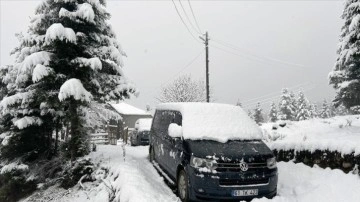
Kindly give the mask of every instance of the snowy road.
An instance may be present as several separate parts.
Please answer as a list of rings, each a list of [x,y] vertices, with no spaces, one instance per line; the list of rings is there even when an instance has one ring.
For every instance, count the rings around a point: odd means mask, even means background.
[[[130,147],[126,146],[126,159],[124,163],[122,148],[121,146],[108,146],[98,146],[98,151],[89,155],[96,161],[102,161],[102,165],[110,168],[110,174],[103,183],[96,187],[90,188],[85,191],[73,189],[71,193],[52,201],[75,201],[79,202],[84,201],[108,201],[109,193],[114,193],[114,201],[129,202],[171,202],[179,201],[177,197],[172,191],[164,182],[162,178],[147,160],[148,146]],[[278,196],[271,200],[265,198],[259,199],[254,199],[253,202],[273,201],[276,202],[291,202],[295,201],[300,202],[326,202],[337,202],[341,201],[352,202],[357,202],[360,198],[360,180],[359,176],[351,174],[345,174],[339,170],[334,170],[318,168],[311,168],[302,164],[287,163],[281,162],[278,163],[279,173]],[[105,187],[104,183],[108,184]],[[111,189],[106,187],[112,187]]]

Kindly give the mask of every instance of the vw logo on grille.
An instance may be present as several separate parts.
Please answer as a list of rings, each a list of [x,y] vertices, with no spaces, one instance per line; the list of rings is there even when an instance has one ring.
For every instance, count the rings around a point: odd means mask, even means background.
[[[248,164],[244,162],[240,162],[240,169],[243,171],[247,171],[248,169]]]

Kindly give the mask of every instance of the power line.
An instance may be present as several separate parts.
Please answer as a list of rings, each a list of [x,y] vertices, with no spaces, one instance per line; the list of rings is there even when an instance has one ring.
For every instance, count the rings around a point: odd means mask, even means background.
[[[245,104],[244,107],[247,108],[253,106],[254,106],[258,103],[264,104],[269,103],[275,101],[273,100],[279,97],[279,95],[277,96],[275,96],[271,98],[269,98],[262,100],[254,102],[249,104]],[[315,84],[311,86],[310,86],[306,89],[303,90],[303,92],[306,92],[315,88],[316,88],[317,85]]]
[[[260,99],[268,97],[274,95],[278,95],[280,94],[279,91],[274,92],[276,91],[273,92],[259,97],[249,99],[242,102],[242,104],[254,101]],[[298,88],[307,86],[313,84],[310,82],[306,82],[302,83],[292,86],[286,89],[290,89],[289,90]]]
[[[214,48],[222,51],[225,52],[241,57],[246,59],[256,61],[256,62],[268,65],[273,65],[275,64],[271,64],[266,62],[262,60],[260,60],[256,58],[252,58],[248,56],[239,54],[240,53],[237,53],[224,49],[214,45],[210,45]],[[303,70],[303,68],[298,67],[286,66],[288,67],[284,67],[287,68],[294,69]]]
[[[222,45],[223,46],[227,47],[240,52],[244,53],[253,57],[264,61],[268,61],[282,64],[283,65],[287,65],[299,67],[305,67],[305,65],[294,63],[278,59],[270,57],[264,56],[259,56],[250,52],[251,51],[245,50],[244,49],[238,47],[233,44],[225,42],[220,40],[215,39],[211,39],[215,42]]]
[[[179,17],[186,28],[187,30],[196,41],[199,42],[198,40],[193,34],[190,30],[186,23],[185,22],[180,14],[180,13],[174,1],[175,0],[172,0],[174,6]]]
[[[203,49],[199,54],[195,55],[197,56],[195,57],[186,65],[177,72],[177,73],[170,77],[170,79],[169,79],[165,82],[162,84],[160,85],[162,86],[166,85],[168,83],[181,73],[186,69],[192,65],[202,54],[204,51]]]
[[[199,33],[197,34],[202,34],[202,33],[198,31],[191,21],[188,15],[187,14],[187,13],[183,6],[181,2],[181,0],[178,0],[181,7],[184,13],[186,18],[191,26],[194,31],[195,29],[195,32]]]
[[[198,29],[200,32],[201,33],[202,33],[201,29],[196,18],[193,10],[191,5],[190,0],[188,0],[188,3],[193,17],[196,25]]]

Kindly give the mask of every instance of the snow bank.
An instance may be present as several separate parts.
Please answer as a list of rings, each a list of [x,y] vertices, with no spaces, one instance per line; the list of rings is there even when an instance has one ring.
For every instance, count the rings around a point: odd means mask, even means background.
[[[2,167],[1,171],[0,173],[3,174],[11,172],[17,170],[22,171],[26,171],[28,170],[28,166],[24,164],[13,163],[9,163],[11,164],[8,164]]]
[[[141,119],[138,119],[135,124],[135,129],[137,129],[139,131],[150,131],[152,122],[152,119],[150,118],[145,118]]]
[[[47,30],[45,36],[45,43],[48,44],[55,40],[64,40],[67,42],[73,43],[76,44],[76,35],[74,31],[70,28],[66,28],[60,23],[53,23]]]
[[[89,3],[84,3],[82,4],[78,4],[77,6],[77,10],[72,12],[71,12],[64,8],[61,8],[59,12],[59,17],[68,17],[73,20],[81,19],[87,22],[95,24],[94,18],[95,20],[95,15],[94,11],[92,7]]]
[[[267,123],[262,125],[263,133],[263,138],[265,142],[271,149],[284,150],[289,150],[293,149],[298,151],[307,150],[312,152],[316,150],[324,150],[337,151],[343,154],[350,154],[355,151],[355,155],[360,154],[360,116],[354,116],[339,116],[327,119],[314,119],[296,122],[287,122],[286,127],[281,127],[276,124],[277,130],[273,130],[274,123]],[[351,121],[351,126],[347,125]]]
[[[34,83],[37,82],[43,78],[47,76],[52,72],[52,68],[44,66],[44,65],[39,64],[34,68],[32,76],[32,80]]]
[[[60,91],[58,97],[60,101],[62,101],[70,97],[72,97],[76,100],[79,100],[89,102],[91,101],[92,97],[91,93],[86,90],[79,79],[78,79],[73,78],[68,80],[61,86]]]
[[[297,164],[290,162],[280,162],[277,164],[279,173],[278,190],[278,195],[272,199],[261,198],[252,200],[252,202],[263,202],[267,201],[272,202],[290,202],[294,201],[299,202],[308,202],[312,201],[317,202],[336,202],[343,201],[354,202],[359,201],[360,195],[359,188],[360,190],[360,181],[358,176],[353,174],[346,174],[339,170],[332,170],[328,168],[324,169],[315,166],[312,168],[301,163]]]
[[[33,117],[25,116],[25,117],[18,119],[16,118],[12,120],[14,124],[17,128],[22,129],[27,127],[31,125],[41,125],[43,123],[41,119],[37,117]]]
[[[181,112],[183,121],[182,119],[183,138],[195,140],[206,139],[222,142],[226,142],[229,140],[238,140],[261,139],[262,135],[261,131],[257,124],[253,120],[249,118],[246,112],[241,107],[226,104],[204,103],[167,103],[165,104],[161,104],[157,106],[157,110],[173,110]]]

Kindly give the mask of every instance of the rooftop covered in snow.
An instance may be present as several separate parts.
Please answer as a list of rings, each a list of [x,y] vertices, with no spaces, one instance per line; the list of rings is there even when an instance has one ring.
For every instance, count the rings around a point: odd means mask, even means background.
[[[124,115],[151,115],[151,114],[141,109],[135,107],[126,103],[122,102],[120,103],[109,103],[109,105],[113,107],[119,114]]]
[[[226,142],[229,140],[246,140],[261,139],[262,133],[258,126],[247,114],[241,107],[226,104],[206,103],[165,103],[157,106],[157,110],[170,110],[179,111],[182,115],[182,135],[184,139],[198,140],[203,139],[212,140],[222,142]]]

